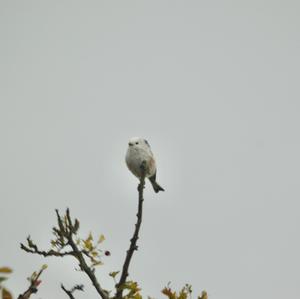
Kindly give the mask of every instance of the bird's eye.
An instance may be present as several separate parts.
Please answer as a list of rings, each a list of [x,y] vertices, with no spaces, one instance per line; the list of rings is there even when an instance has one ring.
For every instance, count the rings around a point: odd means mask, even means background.
[[[134,143],[137,145],[138,145],[138,142]]]

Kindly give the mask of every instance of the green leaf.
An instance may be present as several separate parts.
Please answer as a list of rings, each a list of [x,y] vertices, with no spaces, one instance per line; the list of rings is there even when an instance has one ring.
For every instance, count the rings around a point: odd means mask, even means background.
[[[0,283],[1,283],[6,280],[8,279],[5,277],[0,277]]]
[[[109,275],[110,276],[113,278],[115,278],[118,274],[120,271],[113,271],[115,272],[110,272]]]

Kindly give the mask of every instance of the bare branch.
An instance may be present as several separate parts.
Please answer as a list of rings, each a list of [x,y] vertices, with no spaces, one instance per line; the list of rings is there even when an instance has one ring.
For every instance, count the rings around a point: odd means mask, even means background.
[[[67,290],[64,286],[65,285],[61,284],[61,287],[64,292],[68,295],[70,299],[75,299],[74,295],[72,294],[77,290],[83,291],[83,287],[85,286],[81,285],[75,285],[71,290]]]
[[[146,166],[146,161],[143,161],[140,167],[141,169],[141,175],[140,182],[138,186],[138,194],[139,192],[138,202],[137,223],[135,224],[135,228],[133,236],[130,241],[130,246],[127,252],[123,266],[122,271],[119,282],[116,286],[117,289],[116,294],[116,299],[121,299],[123,294],[123,289],[122,287],[126,281],[127,278],[129,274],[128,273],[129,267],[134,251],[138,249],[137,242],[137,241],[139,237],[139,232],[141,225],[142,221],[143,203],[144,199],[143,196],[143,192],[145,184]]]
[[[29,238],[31,237],[27,237],[27,242],[29,245],[30,246],[23,245],[25,244],[21,243],[20,244],[21,249],[29,253],[31,253],[41,255],[45,257],[52,256],[62,257],[68,255],[73,255],[75,254],[71,251],[67,252],[59,252],[52,249],[47,251],[43,251],[39,250],[37,246],[34,244],[33,244],[31,239]]]

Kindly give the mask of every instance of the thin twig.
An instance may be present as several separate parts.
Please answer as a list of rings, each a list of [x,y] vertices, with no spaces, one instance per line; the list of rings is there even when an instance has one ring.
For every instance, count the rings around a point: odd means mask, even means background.
[[[21,249],[29,253],[31,253],[41,255],[45,257],[54,256],[59,257],[63,257],[67,255],[73,255],[75,254],[71,251],[67,252],[60,252],[50,249],[52,250],[47,251],[43,251],[39,250],[37,246],[35,245],[31,245],[32,249],[22,243],[20,243],[20,245]],[[31,242],[30,237],[28,237],[27,240],[27,242]]]
[[[80,290],[83,291],[83,285],[78,285],[74,286],[71,290],[67,290],[64,286],[65,285],[61,284],[61,287],[64,292],[68,295],[70,299],[75,299],[74,295],[73,294],[76,290]]]
[[[139,231],[141,226],[142,220],[143,203],[144,199],[143,196],[143,192],[145,184],[146,164],[144,160],[140,167],[141,169],[141,175],[140,182],[138,188],[139,197],[138,198],[138,211],[136,217],[137,215],[137,223],[135,224],[135,228],[133,236],[130,241],[130,246],[127,252],[123,266],[122,271],[119,282],[118,283],[116,287],[117,288],[116,295],[116,299],[122,299],[123,289],[122,287],[124,283],[125,283],[128,276],[128,271],[132,256],[133,256],[134,251],[138,249],[137,242],[137,241],[139,237]]]

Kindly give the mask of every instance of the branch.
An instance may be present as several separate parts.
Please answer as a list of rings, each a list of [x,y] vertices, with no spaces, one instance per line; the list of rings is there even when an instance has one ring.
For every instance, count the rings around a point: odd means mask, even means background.
[[[139,192],[138,201],[138,211],[136,217],[137,215],[137,223],[135,224],[135,228],[133,236],[130,241],[130,246],[127,252],[123,266],[121,276],[119,281],[117,285],[116,286],[117,289],[116,294],[116,299],[120,299],[122,298],[123,290],[122,286],[124,285],[129,274],[128,273],[129,266],[133,255],[134,251],[138,249],[137,242],[142,221],[143,201],[144,201],[143,194],[143,190],[145,185],[146,165],[146,161],[143,161],[140,167],[141,169],[141,175],[140,182],[138,186],[138,194]]]
[[[34,244],[29,236],[28,238],[27,236],[27,242],[29,245],[27,246],[22,243],[20,243],[20,245],[21,249],[29,253],[31,253],[41,255],[45,257],[52,256],[62,257],[68,255],[73,255],[75,254],[71,251],[67,252],[60,252],[53,250],[43,251],[39,250],[37,246]]]
[[[37,287],[40,285],[41,281],[39,279],[42,273],[47,267],[47,265],[44,265],[38,273],[36,275],[36,272],[33,273],[30,279],[30,285],[26,291],[18,296],[18,299],[29,299],[32,294],[37,293],[38,289]]]
[[[101,287],[95,275],[94,265],[100,261],[96,260],[92,253],[83,248],[82,250],[74,240],[73,236],[75,236],[79,228],[79,222],[76,218],[74,224],[71,218],[69,209],[66,210],[66,215],[62,218],[56,209],[57,221],[58,226],[53,228],[53,232],[56,238],[56,239],[52,241],[57,250],[50,249],[49,251],[43,251],[39,250],[36,244],[35,245],[29,236],[27,239],[27,246],[21,243],[21,249],[27,252],[44,256],[45,257],[52,256],[63,257],[68,255],[73,256],[77,259],[79,263],[80,269],[88,275],[94,286],[99,295],[104,299],[109,299],[108,292]],[[94,263],[90,267],[87,263],[84,256],[86,256]],[[61,251],[66,249],[66,247],[71,247],[72,251]],[[30,297],[21,297],[17,299],[26,299]],[[93,250],[96,248],[92,246]]]
[[[76,257],[79,262],[79,265],[82,271],[84,271],[89,277],[92,282],[98,293],[103,299],[107,299],[109,298],[108,294],[100,285],[94,273],[90,267],[89,267],[84,258],[83,253],[78,247],[74,241],[73,238],[73,233],[77,231],[77,227],[76,220],[74,226],[73,224],[70,215],[69,209],[68,208],[66,212],[67,222],[67,227],[65,236],[67,239],[68,244],[71,246],[73,255]],[[58,220],[58,224],[61,231],[64,231],[64,224],[57,210],[56,211],[56,212]]]
[[[97,291],[100,296],[104,299],[109,299],[108,292],[103,289],[100,285],[94,273],[90,267],[87,264],[84,258],[83,254],[78,248],[72,237],[69,239],[69,243],[73,250],[75,255],[79,262],[79,265],[82,271],[84,271],[89,277]]]
[[[75,296],[74,298],[73,293],[77,290],[83,291],[83,285],[75,285],[71,290],[67,290],[64,286],[65,285],[61,284],[61,287],[64,292],[68,295],[70,299],[75,299]]]

